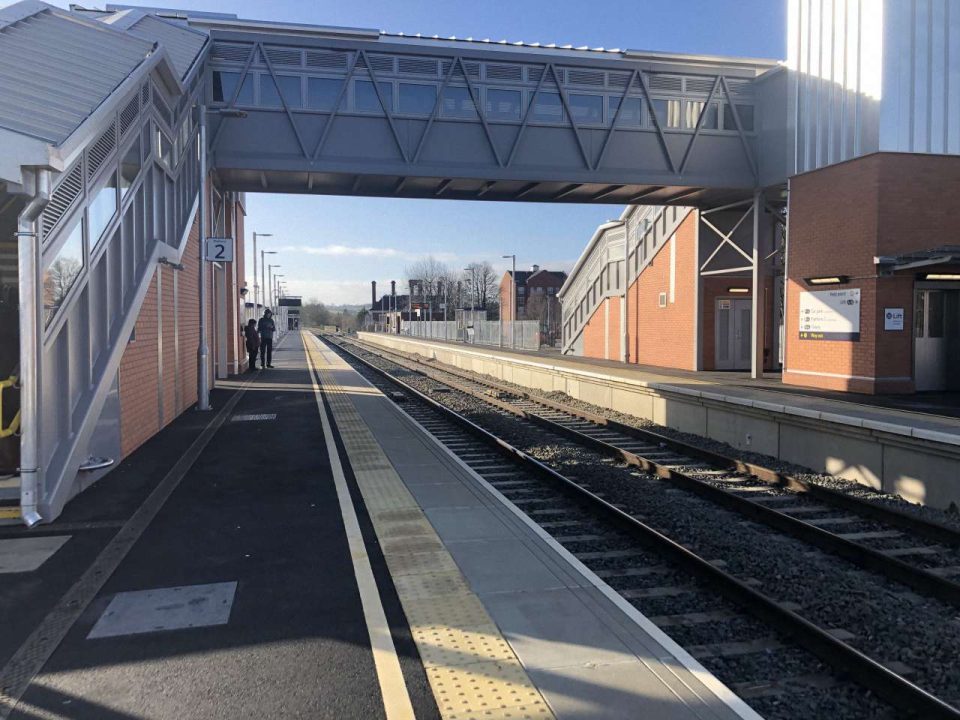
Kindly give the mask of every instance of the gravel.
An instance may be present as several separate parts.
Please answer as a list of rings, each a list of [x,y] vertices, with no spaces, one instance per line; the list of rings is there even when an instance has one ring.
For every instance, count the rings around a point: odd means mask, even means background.
[[[821,626],[847,630],[855,636],[850,643],[880,662],[898,660],[914,669],[913,682],[955,706],[960,700],[960,676],[956,649],[960,646],[960,622],[956,608],[916,595],[882,577],[854,569],[850,564],[725,510],[706,501],[577,446],[557,442],[556,437],[459,392],[433,394],[434,399],[464,415],[567,476],[589,478],[590,486],[654,527],[708,559],[723,559],[727,570],[743,580],[753,578],[760,582],[758,589],[775,599],[797,603],[803,616]],[[757,698],[750,702],[760,712],[779,718],[821,717],[854,718],[894,717],[862,688],[839,685],[826,691],[814,689],[788,693],[788,703],[778,703],[776,698]],[[770,663],[774,662],[779,678],[824,673],[806,652],[798,652],[796,666],[781,656],[794,657],[790,652],[776,651],[774,660],[761,654],[706,659],[703,663],[722,678],[771,678]],[[632,601],[647,616],[704,610],[704,591],[676,596]],[[673,436],[737,457],[793,473],[798,469],[771,459],[671,431]],[[437,385],[418,374],[394,368],[390,371],[419,389]],[[564,397],[564,401],[591,410],[599,410]],[[631,424],[650,428],[649,424],[630,417]],[[641,587],[640,578],[633,578],[628,587]],[[604,562],[590,562],[592,568],[604,567]],[[569,527],[554,532],[573,535]],[[610,579],[610,584],[620,587],[620,579]]]

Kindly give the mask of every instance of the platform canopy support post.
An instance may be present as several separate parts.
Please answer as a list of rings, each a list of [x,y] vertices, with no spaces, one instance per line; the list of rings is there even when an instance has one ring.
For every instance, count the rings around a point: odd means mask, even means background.
[[[754,193],[752,211],[753,215],[752,250],[752,282],[751,345],[751,378],[756,379],[763,377],[764,318],[765,312],[765,304],[762,300],[763,289],[760,280],[760,219],[763,195],[762,190],[757,189]]]

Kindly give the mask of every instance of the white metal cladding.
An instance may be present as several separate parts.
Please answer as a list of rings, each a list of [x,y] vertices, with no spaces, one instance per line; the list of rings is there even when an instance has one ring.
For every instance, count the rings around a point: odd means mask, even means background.
[[[57,144],[63,142],[79,124],[97,108],[153,51],[152,43],[96,23],[77,20],[60,11],[46,9],[13,22],[6,22],[0,9],[0,127]]]
[[[578,260],[559,294],[563,316],[563,353],[573,352],[591,315],[605,297],[621,296],[652,261],[683,221],[694,209],[687,207],[631,206],[624,211],[619,221],[602,225]],[[624,242],[627,243],[628,252],[624,258]]]
[[[878,151],[883,54],[883,17],[885,0],[790,0],[788,28],[788,65],[791,71],[790,115],[793,132],[793,169],[796,174]]]
[[[883,151],[895,151],[946,154],[960,154],[960,4],[953,0],[885,0],[883,4],[883,72],[879,148]]]
[[[795,172],[803,172],[877,151],[960,154],[960,5],[954,0],[789,0],[788,59],[792,79],[791,110]]]

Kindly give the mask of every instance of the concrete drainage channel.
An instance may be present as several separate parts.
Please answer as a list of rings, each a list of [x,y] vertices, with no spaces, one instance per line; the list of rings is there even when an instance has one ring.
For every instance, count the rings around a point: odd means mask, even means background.
[[[383,358],[347,356],[364,367],[373,381],[388,392],[402,391],[413,400],[403,406],[467,462],[706,665],[768,718],[824,716],[841,718],[892,717],[960,717],[960,713],[931,692],[950,702],[960,696],[953,671],[956,630],[948,629],[954,610],[938,602],[905,593],[903,588],[850,568],[842,561],[731,515],[702,499],[668,487],[664,483],[558,437],[493,405],[447,385],[447,393],[431,394],[440,383]],[[905,603],[916,609],[913,633],[903,631]]]

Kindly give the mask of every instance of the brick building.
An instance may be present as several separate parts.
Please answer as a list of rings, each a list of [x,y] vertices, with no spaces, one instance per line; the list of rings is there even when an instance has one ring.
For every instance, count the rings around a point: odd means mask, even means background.
[[[516,307],[518,320],[541,319],[542,324],[546,322],[547,313],[550,312],[550,325],[554,324],[553,318],[556,317],[556,325],[559,325],[559,305],[556,298],[567,277],[565,272],[542,269],[537,265],[532,265],[529,271],[516,271]],[[513,319],[513,306],[511,300],[513,295],[514,275],[513,271],[509,270],[504,273],[499,285],[499,299],[502,319],[508,321]],[[537,317],[531,317],[535,313]]]

